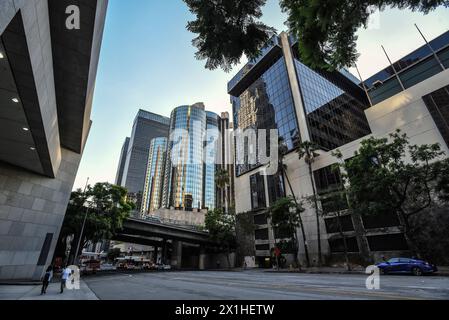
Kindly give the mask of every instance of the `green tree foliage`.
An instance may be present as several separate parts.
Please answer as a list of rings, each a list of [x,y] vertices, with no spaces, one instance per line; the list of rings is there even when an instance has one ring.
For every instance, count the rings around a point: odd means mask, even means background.
[[[441,149],[439,144],[410,145],[408,136],[399,131],[390,135],[390,139],[383,138],[379,139],[372,137],[361,142],[361,147],[354,157],[342,163],[341,166],[346,173],[345,178],[348,183],[347,191],[350,207],[363,215],[375,215],[381,213],[395,214],[398,218],[410,248],[418,254],[422,253],[416,243],[416,224],[412,223],[418,215],[428,213],[431,208],[441,203],[445,196],[444,190],[448,187],[446,176],[449,175],[447,160],[441,160],[444,153]]]
[[[302,204],[297,202],[293,197],[285,197],[279,199],[271,205],[266,216],[270,219],[273,230],[275,230],[275,238],[278,238],[278,235],[289,235],[293,244],[295,253],[295,261],[299,267],[298,256],[298,241],[296,231],[297,228],[301,227],[302,223],[302,219],[301,214],[304,210]]]
[[[229,184],[230,183],[230,179],[229,172],[226,170],[219,168],[221,169],[218,169],[215,175],[215,181],[217,188],[221,191],[222,197],[219,198],[223,201],[220,205],[224,208],[226,207],[226,188]]]
[[[227,257],[228,267],[231,267],[230,258],[231,251],[236,245],[236,231],[235,233],[236,222],[235,215],[230,213],[226,213],[219,209],[213,210],[208,212],[205,217],[205,226],[210,236],[211,240],[221,244],[227,253]]]
[[[123,221],[129,217],[129,213],[133,208],[133,204],[128,202],[126,198],[127,190],[119,186],[106,183],[97,183],[94,187],[88,186],[85,191],[79,190],[72,192],[60,236],[61,242],[65,244],[68,237],[72,235],[71,251],[70,255],[73,260],[85,216],[86,220],[85,228],[82,236],[81,249],[89,242],[95,243],[105,239],[111,239],[116,232],[122,228]]]
[[[440,6],[449,7],[449,0],[331,0],[280,0],[281,9],[288,14],[288,18],[286,24],[299,41],[299,53],[302,61],[313,68],[320,68],[333,69],[353,65],[357,59],[358,55],[356,50],[357,30],[362,27],[367,27],[370,16],[378,9],[383,10],[388,7],[392,7],[422,12],[426,14]],[[233,64],[237,64],[244,53],[250,58],[256,57],[260,49],[273,34],[275,30],[258,21],[262,14],[261,9],[265,4],[266,0],[184,0],[197,19],[188,24],[187,29],[199,36],[192,42],[198,49],[196,56],[199,60],[207,59],[206,68],[213,69],[220,67],[228,72]]]
[[[200,60],[206,60],[206,68],[214,70],[219,67],[226,71],[230,71],[233,65],[238,64],[243,54],[250,58],[256,57],[260,52],[260,50],[275,33],[275,29],[269,27],[257,20],[262,16],[261,6],[265,5],[266,0],[184,0],[194,15],[196,15],[196,20],[188,23],[187,30],[199,35],[193,40],[193,44],[197,49],[196,58]]]

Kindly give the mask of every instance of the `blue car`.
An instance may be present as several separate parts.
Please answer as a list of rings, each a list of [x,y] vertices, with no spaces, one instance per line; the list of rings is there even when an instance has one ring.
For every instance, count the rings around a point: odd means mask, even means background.
[[[421,276],[425,274],[430,274],[438,271],[437,267],[425,261],[416,259],[402,258],[393,258],[387,261],[375,265],[381,270],[382,274],[412,274],[416,276]]]

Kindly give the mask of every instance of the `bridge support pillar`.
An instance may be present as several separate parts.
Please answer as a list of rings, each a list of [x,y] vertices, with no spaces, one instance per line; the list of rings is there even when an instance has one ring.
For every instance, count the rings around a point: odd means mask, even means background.
[[[167,241],[165,238],[163,241],[161,253],[161,260],[162,264],[166,264],[167,260],[166,262],[167,254]]]
[[[199,269],[201,270],[205,270],[206,268],[206,255],[205,248],[203,247],[200,248],[199,261]]]
[[[173,241],[172,255],[171,260],[171,266],[175,269],[181,269],[182,263],[182,242],[180,241]]]

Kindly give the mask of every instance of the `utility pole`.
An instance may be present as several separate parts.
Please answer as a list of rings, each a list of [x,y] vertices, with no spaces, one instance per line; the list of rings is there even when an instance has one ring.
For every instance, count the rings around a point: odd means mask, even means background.
[[[89,207],[87,207],[84,218],[81,230],[78,241],[77,246],[75,253],[75,265],[78,265],[79,261],[79,252],[81,243],[83,236],[84,231],[88,213],[89,213]],[[84,189],[83,194],[85,194],[86,190],[87,190],[89,178],[87,178],[86,184]]]

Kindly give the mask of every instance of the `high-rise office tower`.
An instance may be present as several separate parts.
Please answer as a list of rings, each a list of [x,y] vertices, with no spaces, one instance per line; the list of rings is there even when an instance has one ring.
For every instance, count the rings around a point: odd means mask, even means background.
[[[166,206],[184,210],[198,209],[202,209],[203,193],[203,138],[205,134],[206,126],[206,113],[204,104],[198,103],[190,106],[181,106],[173,110],[171,115],[170,132],[170,139],[168,144],[167,157],[167,167],[165,179],[164,202]]]
[[[141,211],[142,217],[160,208],[161,206],[165,164],[167,144],[167,137],[160,137],[152,140],[150,146],[147,169],[145,180],[145,184],[142,201]]]
[[[216,207],[217,202],[216,173],[219,163],[218,159],[219,153],[219,137],[220,133],[219,129],[220,117],[216,114],[206,110],[206,130],[204,148],[204,156],[203,179],[203,205],[205,208],[212,209]]]
[[[302,141],[314,141],[323,151],[332,150],[371,133],[364,110],[370,106],[367,97],[355,78],[344,71],[329,72],[313,70],[304,65],[298,58],[297,42],[286,34],[274,37],[258,58],[250,62],[229,82],[228,89],[233,107],[234,129],[276,129],[288,151],[284,160],[290,181],[296,197],[309,191],[308,179],[304,178],[298,157],[294,151]],[[259,147],[257,141],[255,146],[249,143],[235,148],[237,159],[245,159],[244,163],[235,163],[235,196],[237,213],[253,211],[254,221],[258,226],[255,237],[255,256],[263,263],[270,253],[276,240],[265,215],[267,208],[278,199],[292,193],[283,174],[265,175],[267,167],[257,161],[253,163],[247,160],[250,154]],[[316,229],[316,221],[304,219],[309,233]],[[315,235],[309,238],[311,248],[316,244]]]
[[[219,142],[221,119],[217,114],[205,110],[204,104],[198,103],[190,106],[181,106],[173,110],[171,115],[170,134],[167,150],[167,156],[163,194],[163,206],[167,208],[174,208],[180,210],[205,209],[214,209],[217,205],[217,191],[215,181],[215,175],[219,162],[220,147]]]
[[[216,201],[217,207],[221,207],[225,212],[234,207],[234,149],[232,129],[232,123],[230,123],[229,112],[223,112],[219,118],[218,125],[221,136],[217,152],[217,157],[219,160],[218,165],[218,169],[227,172],[229,179],[229,183],[223,188],[217,188],[217,197]]]
[[[127,137],[124,142],[122,147],[120,157],[116,175],[115,184],[117,185],[121,185],[122,183],[123,174],[129,145],[130,139],[131,138]]]
[[[145,178],[148,161],[148,157],[150,148],[151,140],[155,138],[168,136],[168,131],[170,119],[144,110],[139,110],[134,122],[126,158],[121,185],[127,189],[130,197],[135,202],[137,207],[136,210],[140,211],[141,202],[145,183]]]

